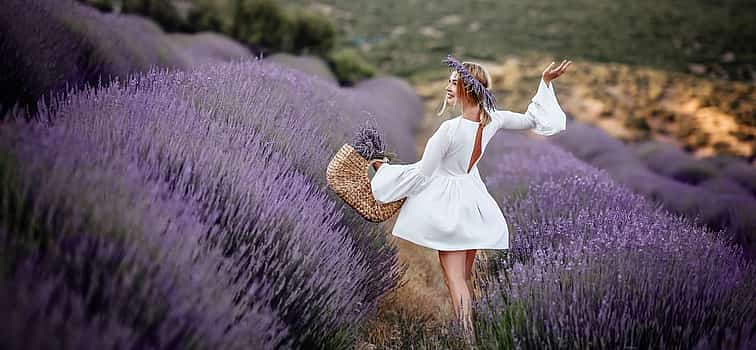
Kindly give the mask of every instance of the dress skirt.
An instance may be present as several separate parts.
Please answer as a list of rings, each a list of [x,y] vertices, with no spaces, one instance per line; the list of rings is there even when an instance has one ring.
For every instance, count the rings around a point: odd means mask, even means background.
[[[509,235],[507,223],[496,201],[489,193],[480,178],[476,166],[469,174],[451,175],[435,175],[429,178],[423,186],[415,186],[423,189],[408,196],[400,210],[392,231],[392,235],[431,249],[447,251],[473,249],[509,249]],[[372,183],[377,189],[394,188],[399,190],[403,187],[414,185],[405,182],[424,179],[417,175],[418,162],[410,164],[384,164],[379,167]]]

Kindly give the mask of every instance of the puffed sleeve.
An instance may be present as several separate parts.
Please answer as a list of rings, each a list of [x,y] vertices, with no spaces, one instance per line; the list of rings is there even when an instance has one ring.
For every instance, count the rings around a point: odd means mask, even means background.
[[[550,81],[550,86],[547,87],[542,77],[539,86],[525,113],[519,113],[507,110],[496,110],[491,114],[493,123],[496,123],[497,129],[531,129],[534,133],[546,136],[550,136],[566,129],[566,116],[559,104],[556,98],[554,88],[554,81]]]
[[[405,164],[393,164],[385,163],[380,166],[371,180],[371,187],[374,198],[381,203],[386,203],[398,200],[411,194],[416,193],[424,188],[429,183],[431,176],[439,166],[448,148],[450,141],[448,127],[448,123],[444,122],[439,127],[432,136],[428,139],[421,159],[415,163]]]

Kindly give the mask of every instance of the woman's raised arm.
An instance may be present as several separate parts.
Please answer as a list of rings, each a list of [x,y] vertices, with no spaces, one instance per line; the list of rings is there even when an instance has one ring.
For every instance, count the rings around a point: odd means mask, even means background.
[[[561,108],[556,98],[554,90],[554,80],[550,81],[549,86],[547,86],[542,77],[537,91],[527,108],[526,113],[519,113],[507,110],[497,110],[490,114],[497,129],[511,129],[515,130],[530,129],[537,134],[548,136],[555,134],[566,129],[566,116],[564,112]]]

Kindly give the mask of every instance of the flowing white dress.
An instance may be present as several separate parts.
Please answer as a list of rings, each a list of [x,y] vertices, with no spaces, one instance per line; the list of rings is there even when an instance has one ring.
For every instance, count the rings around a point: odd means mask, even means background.
[[[505,110],[496,110],[491,113],[492,121],[483,128],[480,154],[469,173],[466,172],[473,154],[474,144],[479,123],[465,118],[461,115],[443,122],[427,142],[421,160],[410,164],[382,164],[371,180],[372,193],[378,202],[385,203],[408,197],[399,212],[392,231],[392,235],[435,250],[496,249],[509,249],[509,233],[507,223],[497,202],[489,193],[479,174],[477,164],[483,156],[488,143],[499,129],[530,129],[537,134],[549,136],[566,129],[566,116],[556,99],[553,80],[548,87],[542,78],[538,88],[524,114]]]

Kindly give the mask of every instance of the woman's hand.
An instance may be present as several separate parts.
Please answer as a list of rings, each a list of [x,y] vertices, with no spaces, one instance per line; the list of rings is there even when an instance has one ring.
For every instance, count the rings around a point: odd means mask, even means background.
[[[563,60],[557,67],[553,68],[552,67],[555,63],[553,62],[547,67],[542,74],[542,77],[547,87],[548,87],[550,81],[555,79],[565,72],[567,67],[572,63],[568,60]]]
[[[373,167],[373,169],[377,171],[380,166],[385,162],[387,162],[390,160],[386,157],[385,157],[382,159],[377,158],[369,161],[368,164]]]

